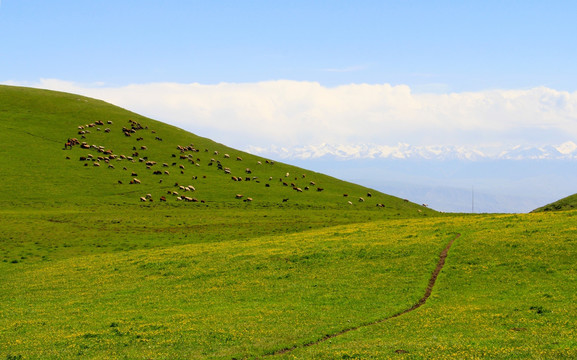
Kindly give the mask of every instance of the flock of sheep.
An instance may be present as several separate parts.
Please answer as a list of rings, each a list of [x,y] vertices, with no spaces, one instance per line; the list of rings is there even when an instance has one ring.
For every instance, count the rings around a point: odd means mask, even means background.
[[[129,171],[128,167],[135,168],[134,164],[139,163],[143,165],[147,171],[151,171],[153,175],[169,176],[171,170],[184,174],[187,166],[200,167],[201,160],[196,153],[201,152],[192,144],[186,146],[176,145],[177,154],[172,154],[173,161],[171,165],[165,161],[160,165],[155,161],[149,159],[146,155],[148,149],[146,145],[136,145],[144,139],[139,132],[146,131],[156,135],[156,132],[134,120],[128,120],[128,126],[123,126],[121,130],[125,137],[135,139],[130,154],[116,154],[113,150],[101,145],[89,144],[87,139],[93,131],[107,133],[112,132],[113,121],[97,121],[93,123],[78,126],[77,133],[81,138],[69,138],[65,145],[65,149],[78,145],[81,149],[96,151],[97,155],[89,153],[78,158],[86,166],[100,167],[105,166],[114,170],[116,165],[127,163],[121,168],[125,171]],[[225,175],[229,176],[232,182],[255,181],[260,183],[260,179],[253,175],[253,170],[247,166],[244,171],[245,176],[233,175],[230,167],[225,166],[226,162],[231,160],[231,156],[227,154],[220,155],[219,150],[212,151],[212,157],[208,162],[207,166],[214,166]],[[175,183],[174,190],[168,190],[166,195],[158,197],[159,201],[166,202],[168,194],[177,201],[207,203],[204,199],[199,199],[188,194],[193,194],[196,190],[195,186]],[[314,189],[318,192],[322,192],[324,188],[318,187],[315,181],[308,181],[306,186],[302,187],[297,184],[298,179],[302,180],[306,178],[305,174],[293,178],[288,172],[279,177],[279,183],[283,186],[291,188],[296,192],[300,193]],[[136,171],[131,170],[128,184],[133,185],[143,184]],[[149,193],[138,197],[139,201],[144,202],[154,201],[153,195]],[[254,198],[237,193],[234,197],[245,202],[252,202]],[[274,178],[270,176],[264,186],[270,187]],[[275,162],[265,159],[265,164],[272,166]],[[264,166],[263,162],[257,161],[255,166]],[[357,202],[365,202],[364,197],[359,197]],[[163,141],[161,137],[155,136],[155,141]],[[244,160],[240,157],[235,157],[238,163]],[[121,180],[117,180],[118,186],[125,183]],[[386,207],[381,203],[377,203],[376,207]],[[187,161],[187,165],[178,162],[183,160]],[[193,176],[191,180],[197,180],[198,176]],[[283,202],[287,202],[289,198],[283,198]],[[204,153],[208,153],[209,149],[204,149]],[[365,196],[372,197],[371,192]],[[159,179],[159,183],[163,183],[163,179]],[[349,199],[348,204],[354,205]],[[348,193],[342,195],[348,198]]]

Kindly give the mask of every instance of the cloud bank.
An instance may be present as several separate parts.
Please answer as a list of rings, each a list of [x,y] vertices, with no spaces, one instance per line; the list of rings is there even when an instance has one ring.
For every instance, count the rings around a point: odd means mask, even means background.
[[[396,151],[404,144],[443,151],[443,147],[466,148],[473,153],[481,148],[497,154],[514,147],[557,145],[577,140],[577,94],[543,87],[521,90],[499,90],[441,94],[413,93],[407,85],[376,84],[353,84],[334,87],[326,87],[314,82],[282,80],[252,83],[222,83],[213,85],[169,83],[136,84],[126,86],[86,85],[54,79],[46,79],[33,84],[13,81],[4,84],[28,86],[76,93],[104,100],[136,112],[241,149],[285,149],[287,153],[295,149],[311,149],[309,155],[319,146],[359,148],[371,143],[385,151]]]

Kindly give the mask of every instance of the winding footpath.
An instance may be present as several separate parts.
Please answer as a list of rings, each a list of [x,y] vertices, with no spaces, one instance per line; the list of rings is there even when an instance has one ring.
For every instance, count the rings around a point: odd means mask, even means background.
[[[425,293],[421,299],[411,307],[390,316],[368,323],[345,329],[333,334],[328,334],[317,340],[312,342],[300,345],[295,345],[289,348],[284,348],[264,355],[266,356],[277,355],[288,353],[298,348],[303,348],[315,345],[336,337],[358,329],[382,323],[386,321],[408,313],[415,310],[425,304],[427,300],[430,296],[438,276],[442,269],[445,263],[445,260],[454,241],[462,235],[457,233],[448,243],[441,253],[440,252],[439,260],[429,280]]]

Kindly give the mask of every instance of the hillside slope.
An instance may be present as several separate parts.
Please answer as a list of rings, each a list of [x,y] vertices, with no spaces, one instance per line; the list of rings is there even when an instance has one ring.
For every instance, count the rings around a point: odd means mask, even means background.
[[[241,206],[243,202],[255,207],[287,206],[333,208],[349,207],[378,208],[383,212],[397,215],[433,212],[428,209],[398,198],[324,175],[242,152],[175,127],[139,115],[101,101],[72,94],[19,87],[0,86],[0,166],[4,172],[0,203],[4,206],[61,205],[134,204],[145,203],[152,206],[161,200],[172,206]],[[70,148],[64,146],[68,139],[77,139]]]
[[[533,212],[553,211],[574,210],[577,206],[577,194],[573,194],[557,201],[538,208],[532,211]]]

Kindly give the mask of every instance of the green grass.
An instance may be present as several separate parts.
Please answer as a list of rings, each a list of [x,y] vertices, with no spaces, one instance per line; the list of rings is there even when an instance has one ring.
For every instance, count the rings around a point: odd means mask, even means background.
[[[26,358],[50,358],[83,355],[93,358],[108,358],[122,354],[131,358],[140,355],[161,358],[222,358],[256,356],[285,347],[314,340],[325,334],[390,315],[410,306],[421,297],[439,252],[451,235],[430,230],[415,236],[413,229],[400,222],[392,224],[374,222],[364,225],[348,225],[279,236],[265,236],[247,240],[231,239],[227,241],[174,246],[162,249],[139,250],[84,256],[46,263],[4,265],[5,275],[0,299],[5,306],[0,312],[3,326],[1,342],[10,344],[8,352],[26,354]]]
[[[577,355],[575,326],[577,293],[574,260],[577,255],[575,212],[555,214],[452,216],[423,219],[383,220],[244,239],[232,238],[159,248],[109,252],[65,258],[58,260],[0,264],[3,275],[0,300],[4,306],[0,312],[0,343],[9,344],[5,354],[21,354],[26,358],[72,358],[81,355],[91,358],[253,358],[280,349],[314,341],[332,333],[381,319],[410,307],[421,297],[441,249],[456,232],[460,232],[429,301],[414,312],[351,332],[310,347],[299,348],[278,358],[314,358],[323,359],[400,357],[414,359],[447,358],[571,358]]]
[[[522,215],[475,215],[441,214],[409,202],[324,175],[247,154],[94,99],[48,91],[0,86],[0,168],[4,172],[0,197],[0,359],[113,359],[229,359],[233,358],[364,359],[544,359],[577,357],[576,309],[577,291],[575,211],[534,213]],[[93,128],[83,141],[113,150],[117,155],[131,155],[136,151],[158,163],[149,169],[140,161],[114,160],[97,167],[78,158],[88,154],[103,155],[94,150],[62,150],[65,139],[79,136],[77,126],[102,120],[101,132]],[[441,250],[458,232],[462,236],[455,241],[429,301],[417,310],[377,324],[365,326],[411,307],[422,297]],[[180,191],[174,184],[193,185],[197,191],[184,193],[205,202],[180,202],[167,191]],[[127,138],[121,131],[130,118],[148,127]],[[176,146],[192,144],[201,151],[192,153],[195,164],[181,158]],[[312,346],[303,345],[355,326],[360,328]],[[230,175],[208,164],[213,158],[232,170]],[[234,182],[230,176],[257,176],[257,180]],[[265,354],[297,346],[292,352],[270,356]],[[234,199],[237,193],[253,198],[252,203]],[[141,185],[127,184],[136,172]],[[154,201],[141,202],[139,198],[150,193]],[[167,169],[171,174],[153,175],[153,171]],[[300,193],[282,182],[303,188]]]
[[[575,220],[577,211],[560,214],[540,214],[484,216],[444,219],[437,225],[437,220],[428,220],[423,226],[439,226],[461,232],[462,236],[454,244],[445,267],[439,278],[436,288],[426,305],[405,316],[348,334],[317,346],[298,350],[284,358],[338,359],[349,358],[373,359],[388,358],[429,359],[564,359],[577,357],[577,331],[574,325],[577,319],[577,310],[574,305],[577,301],[577,271],[574,265],[577,257],[577,248]],[[396,350],[403,350],[407,353],[398,354]]]

